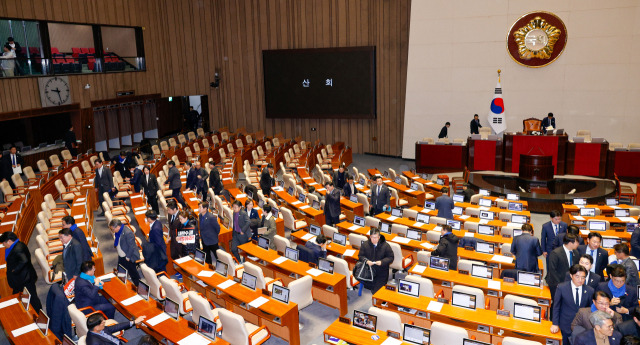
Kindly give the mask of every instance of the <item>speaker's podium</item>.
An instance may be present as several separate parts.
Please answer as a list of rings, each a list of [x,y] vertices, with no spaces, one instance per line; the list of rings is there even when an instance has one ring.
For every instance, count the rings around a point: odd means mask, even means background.
[[[548,181],[553,179],[554,175],[553,157],[545,155],[527,155],[520,155],[519,177],[523,179],[534,181]]]

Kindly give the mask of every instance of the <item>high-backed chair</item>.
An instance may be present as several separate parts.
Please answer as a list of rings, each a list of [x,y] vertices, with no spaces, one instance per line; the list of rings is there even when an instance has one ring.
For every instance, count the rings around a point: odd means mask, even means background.
[[[430,343],[436,345],[446,345],[444,344],[453,345],[462,345],[465,338],[469,338],[468,332],[465,328],[451,325],[439,322],[433,322],[431,325],[431,336]]]
[[[260,345],[270,338],[271,335],[266,326],[261,326],[259,327],[253,324],[245,322],[244,318],[241,316],[225,309],[220,308],[218,312],[219,317],[222,327],[222,331],[221,338],[230,343],[236,345]]]
[[[591,141],[592,136],[591,135],[591,131],[589,130],[578,130],[577,133],[576,137],[583,137],[585,141]]]
[[[227,274],[231,277],[236,277],[239,279],[241,278],[244,271],[244,267],[237,263],[236,259],[230,254],[223,250],[219,249],[216,251],[218,259],[226,264],[228,270]]]
[[[274,234],[274,241],[276,246],[276,250],[281,254],[285,253],[287,247],[291,247],[291,242],[287,239],[284,237],[280,236],[276,234],[275,236]]]
[[[61,165],[61,163],[59,157],[55,154],[49,157],[52,167],[56,168]]]
[[[428,279],[418,275],[410,274],[403,279],[419,284],[419,296],[425,296],[430,298],[434,298],[434,290],[432,281]]]
[[[413,264],[413,258],[411,253],[403,257],[401,248],[398,243],[391,242],[387,242],[391,247],[394,254],[394,261],[390,264],[390,268],[399,271],[404,271]]]
[[[479,309],[488,309],[488,305],[485,305],[485,299],[483,290],[482,290],[478,288],[470,287],[462,285],[456,285],[452,288],[452,292],[458,292],[465,293],[471,295],[475,295],[476,297],[476,308]]]
[[[368,313],[373,315],[377,317],[377,329],[381,330],[384,332],[391,331],[399,333],[402,333],[403,329],[402,322],[399,314],[388,310],[384,310],[373,306],[368,309]]]
[[[492,134],[492,130],[490,127],[486,126],[486,127],[479,128],[479,134],[480,134],[482,139],[488,138],[488,136]]]
[[[534,118],[529,118],[524,120],[523,121],[523,132],[529,134],[535,131],[536,132],[541,132],[542,130],[542,120],[541,120]]]
[[[446,224],[446,220],[447,221],[445,218],[434,216],[433,216],[429,218],[429,223],[431,224],[442,225]]]
[[[334,233],[338,233],[339,232],[338,229],[332,226],[325,224],[322,227],[322,233],[326,238],[331,239],[333,238]]]
[[[63,159],[63,160],[67,161],[73,159],[73,157],[70,152],[69,150],[63,150],[61,151],[61,155]]]
[[[313,279],[311,275],[307,275],[297,279],[293,281],[288,284],[288,288],[290,291],[290,300],[298,305],[298,309],[299,311],[305,308],[313,303],[312,287]],[[299,327],[302,328],[304,324],[299,324]]]
[[[380,220],[374,217],[369,216],[365,216],[365,226],[368,226],[372,228],[380,228]]]
[[[341,274],[346,277],[347,288],[350,289],[361,283],[355,279],[349,266],[346,260],[336,257],[332,255],[328,255],[327,260],[334,262],[334,269],[335,273]]]
[[[289,229],[293,232],[303,228],[305,228],[309,225],[303,220],[297,220],[294,218],[292,213],[288,208],[284,207],[280,207],[280,214],[282,215],[284,222],[284,226]]]
[[[615,151],[616,148],[622,148],[626,147],[621,143],[617,142],[611,142],[613,143],[609,143],[609,150],[614,151]]]
[[[200,137],[204,137],[205,135],[204,129],[202,128],[198,128],[197,131],[197,136]]]
[[[160,282],[166,293],[167,297],[179,304],[179,310],[182,315],[189,313],[192,309],[191,304],[188,297],[188,290],[182,283],[178,283],[164,275],[159,277]]]
[[[473,264],[478,265],[483,265],[483,263],[478,261],[471,260],[465,259],[460,259],[457,266],[458,270],[463,270],[469,272],[471,272],[472,266]]]
[[[76,195],[80,195],[80,192],[76,191],[71,191],[66,188],[60,179],[59,179],[54,182],[54,184],[58,193],[60,194],[60,198],[64,201],[72,201],[75,197]]]
[[[508,311],[513,315],[514,309],[514,303],[524,304],[527,305],[534,306],[538,306],[537,302],[535,300],[528,298],[508,294],[504,296],[502,309]]]
[[[54,274],[54,272],[47,260],[41,248],[35,248],[34,254],[39,265],[41,269],[42,276],[47,284],[52,284],[61,280],[63,271],[58,272],[58,274]]]
[[[361,193],[356,193],[356,196],[358,200],[358,203],[360,203],[364,206],[363,207],[365,214],[368,214],[368,211],[370,207],[369,201],[366,195],[365,195]]]
[[[414,220],[416,220],[418,212],[417,210],[407,209],[403,209],[402,211],[403,217],[408,218]]]
[[[76,333],[79,337],[84,336],[88,333],[88,329],[86,324],[88,315],[89,316],[97,313],[102,315],[106,321],[105,322],[105,326],[113,325],[117,323],[114,319],[108,319],[105,314],[101,311],[97,311],[92,307],[87,307],[78,309],[75,304],[69,304],[67,308],[72,321],[76,327]],[[119,337],[124,333],[122,331],[112,334]],[[87,310],[91,311],[90,313],[86,314],[82,311]]]
[[[257,265],[253,264],[247,260],[243,265],[245,272],[252,275],[257,278],[256,281],[256,289],[266,289],[272,292],[273,285],[283,286],[281,278],[276,278],[276,279],[265,277],[263,272],[261,268]]]
[[[391,226],[391,233],[399,235],[403,237],[406,237],[408,228],[407,226],[400,224],[393,223]]]
[[[366,242],[368,237],[352,232],[348,234],[348,240],[352,247],[359,249],[361,248],[361,244],[363,241]]]
[[[140,268],[142,272],[146,282],[149,286],[150,294],[156,299],[160,301],[164,300],[166,297],[166,293],[158,277],[160,275],[165,274],[165,272],[156,273],[155,271],[146,265],[145,263],[140,264]]]
[[[194,291],[189,291],[187,294],[190,302],[193,309],[192,314],[192,318],[193,322],[197,324],[202,316],[216,323],[216,329],[219,330],[221,329],[221,323],[219,319],[218,311],[213,304],[207,299],[200,294]]]

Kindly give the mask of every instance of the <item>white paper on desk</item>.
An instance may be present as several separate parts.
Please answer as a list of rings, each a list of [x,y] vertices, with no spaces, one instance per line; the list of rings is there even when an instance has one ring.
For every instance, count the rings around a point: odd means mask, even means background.
[[[136,294],[137,295],[135,295],[120,302],[122,305],[127,306],[135,303],[144,299],[140,296]]]
[[[483,225],[488,223],[490,221],[486,219],[480,219],[479,222],[479,224],[483,224]]]
[[[229,287],[237,283],[235,281],[230,279],[222,283],[217,286],[218,289],[224,290]]]
[[[490,207],[482,206],[479,207],[480,210],[489,211],[490,209]]]
[[[574,216],[573,218],[576,220],[584,221],[585,219],[584,217],[580,216]]]
[[[355,184],[356,188],[361,189],[359,188],[364,188],[364,186],[358,183]]]
[[[404,244],[408,244],[410,241],[410,239],[404,237],[396,236],[396,237],[391,240],[391,241]]]
[[[584,205],[574,205],[578,208],[581,209],[585,207]]]
[[[626,223],[636,223],[637,221],[637,220],[631,217],[618,217],[619,220]]]
[[[416,192],[416,190],[415,190],[410,188],[405,191],[411,193]]]
[[[353,249],[348,249],[344,252],[343,256],[347,256],[349,257],[355,254],[355,250]]]
[[[301,210],[305,210],[304,209],[310,208],[310,206],[306,205],[304,205],[298,208]]]
[[[471,217],[468,215],[461,215],[457,217],[460,217],[458,218],[465,220]]]
[[[37,324],[33,323],[31,324],[30,324],[14,330],[12,331],[12,335],[15,337],[17,337],[21,335],[38,329],[38,328]]]
[[[160,314],[148,320],[147,323],[152,326],[155,326],[160,323],[166,320],[171,318],[169,315],[163,312],[163,313]]]
[[[2,264],[1,266],[0,264],[0,269],[5,269],[6,268],[6,264]]]
[[[302,203],[298,200],[299,201],[292,202],[291,204],[293,205],[297,205]]]
[[[110,273],[106,274],[102,276],[96,277],[102,281],[109,279],[115,278],[115,274],[113,273]]]
[[[83,218],[84,215],[80,214],[82,215],[74,215],[73,218],[75,219],[79,219]]]
[[[96,247],[91,247],[91,249],[92,253],[97,254],[98,252],[98,248]]]
[[[315,268],[312,268],[306,271],[306,273],[307,273],[315,277],[316,277],[323,273],[324,272],[320,270]]]
[[[620,207],[618,206],[610,206],[611,208],[616,209],[620,209]]]
[[[136,195],[130,196],[130,199],[139,198],[143,197],[139,194],[134,194]]]
[[[0,243],[0,248],[5,248],[3,244]]]
[[[389,221],[394,221],[399,218],[396,216],[390,216],[386,219]]]
[[[79,227],[85,226],[87,224],[85,222],[82,222],[75,224]]]
[[[187,256],[174,260],[175,263],[180,264],[184,263],[190,260],[192,260],[192,258],[190,256]]]
[[[361,227],[357,225],[353,225],[349,227],[349,230],[354,231],[358,230]]]
[[[211,277],[215,273],[214,271],[206,270],[201,270],[197,275],[197,276],[204,277]]]
[[[416,265],[412,270],[412,272],[416,273],[421,274],[425,271],[426,267],[427,266],[421,265]]]
[[[308,241],[314,237],[314,235],[310,233],[308,233],[303,236],[302,237],[301,239],[305,241]]]
[[[308,180],[312,180],[312,178],[310,177],[306,177],[302,179],[306,181]]]
[[[464,237],[469,237],[473,238],[475,234],[470,232],[465,232]]]
[[[283,188],[281,187],[273,187],[273,190],[276,191],[283,191]]]
[[[204,337],[197,333],[193,333],[188,336],[177,342],[178,345],[206,345],[211,343],[211,340],[208,339]]]
[[[496,203],[500,201],[503,201],[505,199],[501,198],[497,198],[495,201]]]
[[[288,258],[284,257],[281,256],[276,259],[272,261],[275,264],[281,264],[287,260],[287,259]]]
[[[134,211],[134,215],[143,215],[148,211],[144,210],[139,211],[135,212]]]
[[[435,301],[430,301],[429,305],[427,307],[427,311],[432,311],[437,313],[440,312],[443,306],[443,303]]]
[[[1,303],[0,304],[0,309],[4,308],[11,305],[16,304],[19,302],[17,298],[13,298],[13,299],[8,300]]]
[[[145,206],[142,206],[134,208],[134,211],[146,210],[148,208]]]
[[[421,178],[418,176],[414,176],[410,177],[410,178],[415,180]]]
[[[14,212],[10,212],[6,213],[6,216],[13,215],[18,213],[18,211],[12,211]]]
[[[269,301],[267,298],[261,296],[257,298],[249,303],[249,307],[250,306],[254,308],[258,308],[262,305]]]
[[[430,213],[428,212],[432,210],[425,208],[423,208],[421,212],[422,213]]]
[[[442,229],[442,227],[440,226],[436,226],[434,229],[434,231],[436,231],[440,232]]]
[[[321,188],[317,189],[317,191],[321,192],[327,190],[324,188]]]
[[[415,227],[421,227],[426,224],[421,222],[416,222],[412,225]]]
[[[190,201],[193,201],[196,202],[200,200],[197,198],[190,198]]]
[[[422,242],[421,245],[422,246],[428,249],[433,249],[435,246],[430,243],[426,242]]]
[[[580,233],[583,235],[589,235],[590,231],[588,230],[580,230]]]
[[[243,193],[236,195],[236,198],[243,198],[247,197],[247,194]]]
[[[523,224],[517,223],[513,223],[509,222],[508,221],[507,226],[512,228],[515,229],[521,229]]]
[[[390,337],[389,337],[380,345],[400,345],[404,343],[400,340]]]
[[[513,262],[513,258],[501,255],[494,255],[491,259],[491,261],[495,261],[505,263],[511,263]]]
[[[491,289],[496,290],[500,290],[501,288],[501,282],[499,281],[492,280],[488,280],[488,288]]]
[[[16,222],[16,220],[12,220],[14,221],[5,222],[1,222],[1,225],[6,225],[15,224]]]

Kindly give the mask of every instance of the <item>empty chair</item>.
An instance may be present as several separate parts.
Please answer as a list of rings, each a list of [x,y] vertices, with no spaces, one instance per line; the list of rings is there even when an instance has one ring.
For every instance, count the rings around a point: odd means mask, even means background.
[[[377,329],[381,330],[384,332],[391,331],[399,333],[402,333],[403,329],[402,322],[399,314],[388,310],[384,310],[373,306],[368,309],[368,313],[373,315],[377,317]]]
[[[348,236],[348,240],[352,247],[359,249],[361,248],[361,245],[363,241],[367,242],[367,238],[366,236],[351,232]]]
[[[440,217],[432,216],[431,218],[430,216],[429,223],[431,224],[442,225],[446,224],[447,219]]]
[[[452,288],[452,292],[459,292],[476,296],[476,308],[479,309],[488,309],[488,306],[485,306],[485,302],[484,293],[482,289],[460,285],[456,285]]]
[[[502,309],[506,311],[509,311],[513,316],[514,308],[514,303],[524,304],[527,305],[534,306],[538,306],[538,304],[535,300],[528,298],[508,294],[504,296],[503,305]]]
[[[56,168],[61,165],[61,163],[59,158],[55,153],[53,156],[52,154],[49,158],[52,165],[52,167]]]
[[[616,142],[611,142],[613,143],[609,143],[609,148],[612,152],[613,151],[617,148],[624,148],[624,145],[622,143]]]
[[[250,323],[246,323],[243,317],[225,309],[220,308],[218,312],[219,317],[222,327],[222,331],[221,338],[230,343],[236,345],[260,345],[270,338],[271,335],[266,326],[261,326],[259,327]]]
[[[345,276],[346,280],[347,288],[350,289],[361,283],[353,277],[352,271],[349,266],[346,260],[336,257],[332,255],[328,255],[327,258],[330,261],[334,262],[334,269],[335,273],[341,274]]]
[[[432,281],[428,279],[414,274],[409,274],[404,279],[408,281],[414,282],[419,284],[419,295],[431,298],[434,298],[434,290]]]
[[[325,224],[325,225],[322,226],[322,233],[326,238],[331,239],[333,238],[333,234],[339,232],[337,228],[330,226]]]
[[[236,277],[240,279],[244,271],[244,267],[242,265],[238,264],[234,257],[230,254],[224,250],[218,249],[216,252],[219,260],[227,264],[228,271],[227,274],[231,277]]]
[[[438,243],[440,239],[441,235],[440,231],[430,230],[428,232],[427,230],[426,237],[427,241],[433,243]]]
[[[390,264],[390,268],[400,271],[404,271],[413,264],[413,258],[411,253],[403,257],[401,248],[398,243],[391,242],[387,242],[390,246],[392,250],[394,255],[394,261]]]
[[[396,171],[394,169],[390,168],[388,170],[389,179],[394,180],[395,180],[395,179],[397,175]]]
[[[488,127],[485,127],[479,128],[479,133],[483,139],[488,137],[492,132],[491,128],[487,126]]]
[[[187,294],[191,303],[193,309],[192,314],[192,319],[194,323],[198,324],[200,317],[205,317],[211,321],[216,322],[216,327],[219,331],[221,327],[221,323],[219,320],[218,311],[213,304],[207,299],[200,294],[194,291],[189,291]]]
[[[578,130],[577,133],[576,137],[580,137],[584,138],[584,141],[591,141],[591,131],[582,129],[583,130]]]
[[[141,262],[140,267],[141,271],[142,271],[145,282],[149,285],[150,294],[157,300],[163,301],[166,297],[165,289],[163,287],[158,277],[160,275],[165,274],[165,272],[156,273],[156,272],[145,264]]]
[[[370,216],[366,216],[365,219],[365,225],[370,227],[373,228],[380,228],[380,222],[382,222],[378,219]]]
[[[479,217],[480,209],[478,208],[471,207],[467,207],[464,212],[465,214],[469,216],[478,218]]]
[[[265,277],[262,269],[258,266],[247,261],[243,264],[244,268],[244,271],[252,275],[257,278],[256,281],[256,289],[266,289],[272,292],[273,284],[283,286],[282,281],[280,278],[275,279],[271,278]]]
[[[164,275],[159,277],[160,282],[166,293],[167,297],[179,304],[179,310],[182,315],[189,313],[192,309],[188,296],[188,291],[184,285],[173,280],[168,278],[168,277]]]
[[[274,234],[274,241],[276,246],[276,250],[280,253],[285,253],[285,251],[287,247],[291,247],[291,244],[289,240],[284,237],[280,236],[276,234],[275,236]]]
[[[198,128],[197,131],[197,136],[200,137],[204,137],[205,135],[204,129],[202,128]]]
[[[289,229],[293,232],[294,232],[300,229],[305,228],[309,225],[303,220],[296,220],[293,216],[292,212],[288,209],[285,207],[281,207],[280,210],[280,214],[282,215],[284,222],[284,226]]]
[[[63,160],[68,161],[73,159],[73,157],[70,152],[69,150],[63,150],[61,151],[61,155],[63,159]]]
[[[433,322],[431,325],[431,334],[430,343],[436,345],[443,345],[447,344],[456,345],[461,345],[464,339],[469,337],[467,330],[463,327],[455,326],[439,322]]]
[[[357,193],[356,196],[358,200],[358,203],[362,204],[365,213],[366,215],[368,211],[370,207],[370,205],[367,196],[361,193]],[[367,218],[369,218],[368,216]]]
[[[458,262],[458,267],[457,265],[458,270],[463,270],[469,272],[471,272],[472,266],[474,264],[479,265],[483,265],[483,263],[478,261],[471,260],[465,259],[460,259]]]
[[[299,311],[305,308],[313,303],[312,288],[313,279],[311,275],[306,275],[295,280],[289,283],[288,288],[290,291],[290,301],[296,303]],[[301,328],[304,326],[300,323],[299,327]]]
[[[418,211],[417,210],[407,209],[403,209],[402,211],[403,217],[408,218],[414,220],[417,218]]]
[[[391,225],[391,233],[399,235],[406,238],[408,227],[404,225],[394,223],[394,224]]]

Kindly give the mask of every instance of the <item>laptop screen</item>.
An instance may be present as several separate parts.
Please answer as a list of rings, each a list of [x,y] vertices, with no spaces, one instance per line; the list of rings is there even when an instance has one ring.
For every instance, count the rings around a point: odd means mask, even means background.
[[[290,293],[289,289],[275,284],[273,284],[272,293],[272,297],[276,300],[286,304],[288,304],[289,300],[289,293]]]
[[[149,286],[145,283],[141,281],[140,281],[137,288],[137,292],[143,299],[148,300],[150,291],[149,290]]]
[[[127,269],[125,269],[122,265],[118,265],[117,272],[117,276],[119,280],[121,280],[126,286],[126,284],[128,277]]]
[[[580,211],[580,216],[594,217],[596,214],[595,208],[581,208]]]
[[[483,196],[490,196],[490,191],[486,189],[479,189],[479,194]]]
[[[493,243],[483,242],[476,242],[476,251],[482,253],[490,254],[494,254],[494,252],[495,248]]]
[[[409,324],[404,324],[403,335],[403,340],[409,343],[419,345],[430,345],[430,330],[420,327]]]
[[[512,214],[511,218],[511,222],[513,223],[520,224],[526,224],[528,219],[527,220],[527,216],[524,215]]]
[[[243,272],[241,284],[246,287],[252,290],[255,290],[257,281],[256,277],[246,272]]]
[[[418,283],[406,280],[400,279],[398,282],[398,292],[407,295],[415,297],[419,297],[420,284]]]
[[[616,198],[606,198],[606,205],[609,206],[617,206],[619,204],[619,200]]]
[[[541,306],[534,306],[518,303],[514,303],[514,308],[513,317],[519,319],[530,321],[541,322]]]
[[[225,263],[219,260],[217,261],[216,262],[216,273],[224,277],[226,277],[228,270],[228,265]]]
[[[376,332],[377,321],[377,317],[371,314],[356,310],[354,310],[353,319],[353,326],[372,332]]]
[[[494,218],[494,212],[490,211],[480,211],[479,213],[479,217],[480,219],[493,220]]]
[[[414,229],[407,229],[406,237],[413,240],[420,241],[422,238],[422,232],[418,230]]]
[[[202,265],[204,265],[204,264],[206,260],[206,254],[204,251],[197,249],[196,249],[195,253],[194,260]]]
[[[318,269],[320,269],[320,270],[330,274],[333,274],[334,270],[334,262],[323,258],[319,258],[318,261]]]
[[[431,210],[435,210],[435,203],[430,201],[425,201],[424,206],[424,208]]]
[[[309,233],[310,233],[315,236],[317,236],[321,234],[321,228],[318,226],[313,224],[309,226]]]
[[[464,195],[456,194],[452,196],[452,198],[454,202],[460,202],[460,203],[464,202]]]
[[[398,217],[402,217],[402,209],[398,208],[392,208],[391,212],[392,216]]]
[[[519,198],[519,194],[515,193],[509,193],[506,195],[506,199],[508,200],[515,201],[519,201],[520,197]]]
[[[402,181],[400,177],[398,175],[394,180],[395,183],[398,184],[402,184]]]
[[[384,233],[389,234],[391,233],[390,228],[390,224],[381,222],[380,225],[380,232]]]
[[[166,298],[165,301],[164,308],[164,312],[176,320],[180,319],[179,318],[179,307],[178,303],[170,299],[171,298]]]
[[[476,309],[476,297],[477,296],[457,291],[452,291],[451,305],[471,309]]]
[[[445,271],[449,271],[449,259],[447,258],[440,257],[434,256],[430,256],[430,262],[429,266],[432,268]]]
[[[285,257],[290,260],[295,262],[299,261],[298,260],[299,253],[298,250],[292,248],[286,247],[285,250]]]
[[[207,338],[211,340],[215,340],[216,338],[216,323],[201,315],[199,319],[198,328],[198,332]]]
[[[451,220],[447,220],[447,225],[451,226],[453,230],[460,230],[461,228],[461,222],[459,221]]]
[[[354,216],[354,219],[353,224],[357,225],[361,227],[364,227],[365,225],[365,219],[362,217],[358,216]]]
[[[521,211],[523,210],[522,203],[516,202],[509,202],[508,205],[508,210],[511,211]]]
[[[430,219],[430,216],[425,214],[419,213],[418,213],[416,217],[416,221],[419,222],[426,224],[428,224]]]
[[[478,233],[480,234],[493,236],[494,234],[494,228],[493,226],[485,225],[478,225]]]
[[[606,229],[606,221],[598,221],[592,220],[588,222],[589,226],[589,229],[587,230],[598,231],[605,231]]]
[[[482,265],[472,264],[471,275],[475,277],[490,279],[493,279],[493,270],[491,267]]]
[[[630,215],[630,210],[628,209],[615,209],[614,212],[614,216],[617,217],[629,217]]]
[[[517,283],[523,285],[538,287],[540,287],[541,281],[541,275],[538,273],[534,273],[522,271],[518,271],[517,274]]]
[[[491,199],[486,199],[482,198],[478,200],[478,204],[481,206],[487,207],[491,207],[492,203]]]
[[[339,245],[344,246],[346,245],[346,235],[338,233],[334,233],[332,238],[333,242]]]
[[[269,249],[269,239],[263,236],[259,236],[258,239],[257,243],[260,248],[267,250]]]

